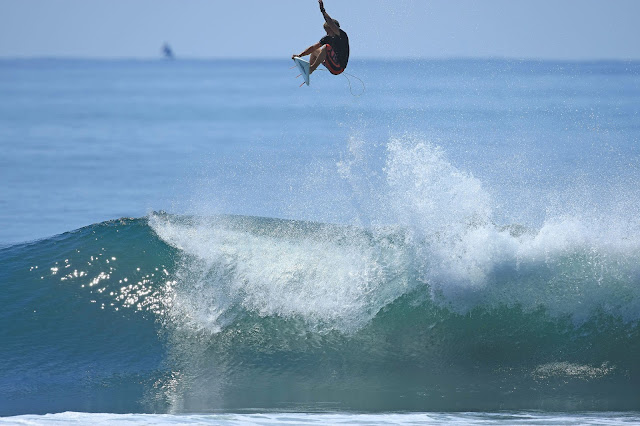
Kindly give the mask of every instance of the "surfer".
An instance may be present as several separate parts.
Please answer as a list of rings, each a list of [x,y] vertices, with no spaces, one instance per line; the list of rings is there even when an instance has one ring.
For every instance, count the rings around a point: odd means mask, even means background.
[[[344,71],[347,65],[349,57],[349,41],[346,32],[340,29],[340,25],[338,21],[330,17],[325,10],[322,0],[318,0],[319,6],[325,20],[323,27],[327,34],[317,43],[311,46],[299,55],[293,55],[292,58],[305,56],[310,54],[310,62],[309,74],[313,73],[321,63],[334,75],[339,75]]]

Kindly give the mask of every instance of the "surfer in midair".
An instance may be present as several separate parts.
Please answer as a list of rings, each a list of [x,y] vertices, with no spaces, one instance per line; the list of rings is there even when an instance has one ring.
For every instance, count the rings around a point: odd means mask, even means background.
[[[349,57],[349,40],[346,32],[340,29],[340,25],[338,21],[330,17],[325,10],[322,0],[318,0],[319,6],[325,20],[323,27],[327,34],[317,43],[309,47],[303,52],[298,55],[294,54],[292,58],[300,57],[310,55],[310,65],[309,74],[313,73],[320,64],[323,64],[332,74],[337,75],[341,74],[345,69],[347,65]]]

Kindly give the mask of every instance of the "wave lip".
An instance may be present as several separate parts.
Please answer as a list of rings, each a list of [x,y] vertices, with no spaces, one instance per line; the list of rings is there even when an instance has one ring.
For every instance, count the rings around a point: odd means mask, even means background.
[[[172,309],[176,310],[176,317],[187,318],[197,327],[203,327],[216,332],[235,319],[238,309],[248,311],[264,317],[280,317],[301,320],[317,330],[336,328],[347,333],[358,330],[373,318],[379,310],[406,292],[409,281],[407,276],[409,255],[403,248],[403,241],[392,234],[380,237],[353,227],[245,217],[222,217],[187,221],[167,216],[151,216],[150,222],[153,229],[164,241],[180,250],[182,258],[177,274],[180,288],[173,293]]]

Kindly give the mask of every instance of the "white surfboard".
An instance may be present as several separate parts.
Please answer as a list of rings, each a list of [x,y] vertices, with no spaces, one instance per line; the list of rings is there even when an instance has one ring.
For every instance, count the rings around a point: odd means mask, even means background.
[[[310,68],[310,63],[307,61],[303,59],[297,57],[293,58],[293,59],[302,75],[306,84],[310,86],[310,76],[309,72]]]

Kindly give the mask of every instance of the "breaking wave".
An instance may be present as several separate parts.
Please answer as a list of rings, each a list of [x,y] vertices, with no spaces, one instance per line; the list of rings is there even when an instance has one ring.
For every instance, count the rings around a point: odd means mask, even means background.
[[[296,409],[307,404],[325,403],[328,409],[370,410],[574,409],[637,409],[640,338],[640,236],[637,219],[620,217],[604,219],[575,215],[550,216],[540,228],[495,223],[492,198],[479,179],[455,167],[440,148],[411,137],[389,142],[384,167],[372,175],[366,168],[359,141],[352,140],[350,157],[338,163],[338,173],[353,189],[355,201],[368,216],[364,226],[241,216],[190,216],[155,213],[140,219],[123,219],[97,224],[55,237],[0,249],[0,280],[3,284],[0,336],[2,347],[0,414],[21,413],[20,403],[43,410],[176,412],[252,408]],[[52,396],[51,388],[67,390]]]

